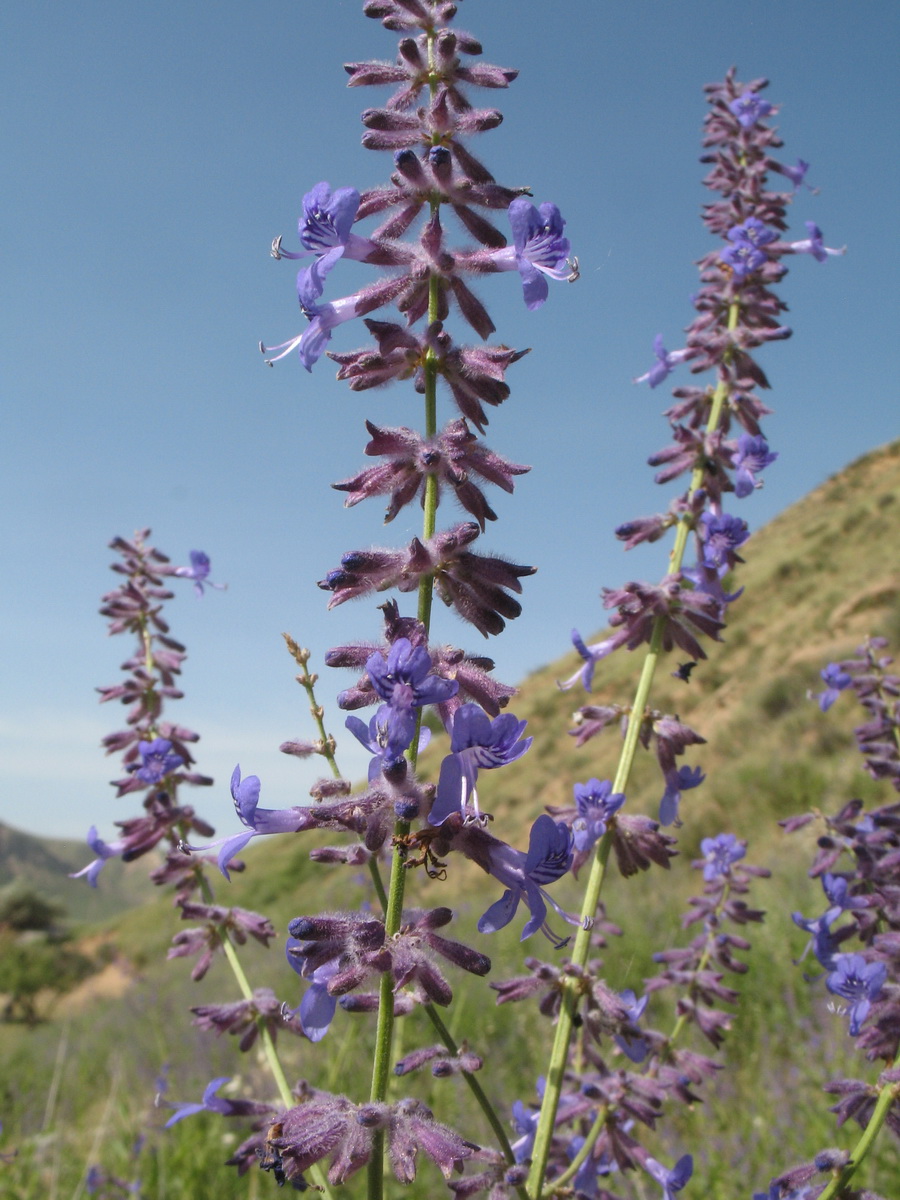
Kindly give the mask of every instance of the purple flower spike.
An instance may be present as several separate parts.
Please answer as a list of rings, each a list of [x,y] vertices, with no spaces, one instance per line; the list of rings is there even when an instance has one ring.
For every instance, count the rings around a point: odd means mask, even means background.
[[[745,498],[763,484],[755,476],[778,458],[778,452],[770,452],[768,444],[763,436],[754,436],[744,433],[738,438],[738,449],[734,459],[734,466],[736,470],[734,493],[739,498]]]
[[[215,583],[208,579],[210,568],[210,557],[202,551],[192,549],[190,553],[191,567],[176,567],[172,573],[177,577],[193,579],[194,583],[194,591],[198,597],[203,597],[205,584],[218,590],[225,590],[227,585]]]
[[[180,1104],[170,1101],[166,1101],[167,1105],[176,1109],[175,1113],[166,1121],[164,1128],[169,1128],[186,1117],[204,1111],[215,1112],[225,1115],[231,1114],[233,1106],[230,1102],[215,1095],[219,1088],[230,1081],[231,1077],[220,1077],[212,1080],[204,1090],[202,1102],[198,1103],[184,1103]]]
[[[846,253],[846,246],[837,249],[825,247],[822,233],[816,223],[807,220],[805,224],[809,234],[809,238],[788,244],[787,249],[794,253],[809,253],[819,262],[825,262],[828,256],[840,256]]]
[[[674,1200],[675,1193],[681,1191],[690,1179],[693,1172],[693,1160],[691,1155],[684,1155],[671,1170],[667,1170],[655,1159],[648,1157],[644,1164],[646,1171],[663,1187],[663,1200]]]
[[[887,968],[884,962],[869,962],[860,954],[845,954],[836,958],[836,968],[827,976],[826,985],[830,992],[851,1001],[849,1032],[851,1037],[856,1037],[871,1008],[871,1002],[877,998],[886,979]]]
[[[454,715],[451,733],[451,752],[442,762],[435,803],[429,816],[429,823],[440,825],[451,812],[461,811],[465,817],[468,799],[474,792],[479,770],[496,768],[515,761],[525,753],[532,743],[532,737],[521,738],[527,722],[518,720],[512,713],[505,713],[491,720],[477,704],[468,703],[460,706]]]
[[[546,905],[547,901],[569,924],[580,925],[579,918],[566,913],[545,893],[543,886],[559,878],[569,870],[572,860],[572,839],[570,831],[564,822],[554,822],[550,816],[543,814],[533,823],[527,856],[500,841],[491,846],[488,857],[488,871],[508,888],[501,898],[488,908],[478,922],[479,933],[491,933],[503,928],[513,919],[520,900],[526,903],[532,915],[523,930],[520,940],[525,940],[539,929],[559,948],[569,939],[561,939],[546,925]]]
[[[141,741],[138,748],[141,756],[142,764],[134,769],[135,777],[148,784],[158,784],[168,775],[184,764],[182,756],[172,752],[172,743],[168,739],[157,738],[151,742]]]
[[[121,838],[109,844],[99,837],[95,826],[91,826],[87,836],[87,844],[97,857],[83,869],[68,876],[72,878],[86,877],[90,886],[96,888],[99,874],[108,859],[120,855],[125,848],[125,841]]]
[[[762,98],[755,92],[748,89],[741,96],[729,103],[728,107],[743,128],[748,129],[771,112],[773,106]]]
[[[664,381],[675,366],[689,359],[694,353],[687,348],[671,352],[667,352],[664,347],[662,334],[658,334],[654,340],[653,347],[657,362],[649,371],[632,381],[637,384],[647,382],[652,389]]]
[[[522,279],[525,304],[529,310],[534,310],[545,302],[549,293],[547,277],[555,280],[572,282],[578,278],[577,261],[569,262],[570,242],[562,234],[566,223],[555,204],[543,203],[538,210],[525,197],[518,197],[509,205],[508,214],[514,237],[514,245],[494,251],[490,256],[495,270],[518,270]]]
[[[835,703],[841,691],[848,687],[852,681],[851,676],[842,670],[838,664],[830,663],[819,673],[827,687],[820,693],[810,694],[810,698],[816,698],[823,714]]]
[[[704,880],[708,882],[730,873],[731,865],[744,857],[746,852],[746,845],[731,834],[723,833],[714,838],[706,838],[701,841],[701,850],[704,857],[702,861]]]

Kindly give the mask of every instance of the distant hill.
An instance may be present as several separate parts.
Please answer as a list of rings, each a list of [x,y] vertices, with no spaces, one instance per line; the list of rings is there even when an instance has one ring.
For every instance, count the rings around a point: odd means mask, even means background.
[[[90,861],[90,851],[83,841],[37,837],[0,823],[0,892],[19,887],[32,888],[44,897],[60,904],[71,922],[77,923],[101,921],[134,906],[142,904],[153,895],[155,889],[148,879],[146,861],[123,865],[118,859],[110,861],[103,870],[102,887],[95,889],[87,886],[84,879],[74,880],[68,877],[71,872],[78,871]]]

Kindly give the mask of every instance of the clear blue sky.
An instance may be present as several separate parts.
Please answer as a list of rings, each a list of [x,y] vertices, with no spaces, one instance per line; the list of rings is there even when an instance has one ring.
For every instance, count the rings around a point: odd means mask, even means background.
[[[302,194],[319,180],[362,188],[387,179],[390,158],[361,149],[358,113],[384,93],[345,87],[344,61],[393,56],[396,38],[361,14],[361,0],[208,2],[198,0],[8,0],[0,17],[3,188],[3,336],[2,819],[28,831],[76,837],[132,813],[106,783],[116,772],[97,745],[123,711],[97,707],[94,686],[114,682],[129,646],[106,638],[97,600],[110,586],[108,539],[151,524],[157,544],[178,561],[202,547],[229,590],[196,602],[186,586],[171,611],[173,632],[188,644],[184,699],[171,714],[202,733],[198,765],[218,780],[197,802],[223,830],[233,824],[227,782],[235,761],[262,778],[264,806],[301,802],[310,773],[276,751],[281,740],[310,730],[280,633],[286,629],[320,656],[338,641],[378,637],[376,602],[361,600],[328,614],[316,582],[351,547],[406,543],[418,528],[411,508],[384,530],[377,501],[346,512],[330,485],[363,466],[364,422],[421,425],[417,399],[409,387],[352,395],[323,360],[311,376],[292,358],[267,371],[255,347],[300,332],[291,265],[267,256],[273,234],[293,245]],[[736,63],[742,79],[768,74],[789,161],[806,158],[819,193],[799,192],[793,214],[797,238],[810,218],[848,255],[823,265],[798,257],[784,286],[795,337],[760,352],[773,386],[767,434],[782,457],[741,512],[756,527],[859,454],[897,436],[898,5],[888,0],[715,2],[464,0],[458,23],[482,38],[486,61],[521,69],[508,92],[479,94],[507,118],[474,147],[503,183],[531,185],[536,200],[559,204],[584,274],[578,286],[556,285],[542,311],[526,312],[514,274],[488,278],[480,289],[504,342],[534,351],[510,371],[513,397],[491,416],[487,442],[502,455],[534,466],[511,498],[501,494],[484,546],[540,568],[525,585],[524,614],[490,645],[441,609],[436,636],[496,657],[499,677],[512,681],[568,649],[570,627],[601,628],[600,586],[663,573],[663,551],[625,555],[610,533],[622,520],[664,508],[671,491],[655,488],[645,457],[667,442],[667,391],[633,387],[631,378],[649,368],[654,334],[676,348],[697,282],[693,261],[710,246],[700,222],[702,86]],[[327,671],[321,695],[336,733],[343,719],[329,702],[348,677]],[[332,277],[335,296],[356,287],[362,268],[341,264]],[[363,330],[346,325],[334,335],[338,350],[364,344]]]

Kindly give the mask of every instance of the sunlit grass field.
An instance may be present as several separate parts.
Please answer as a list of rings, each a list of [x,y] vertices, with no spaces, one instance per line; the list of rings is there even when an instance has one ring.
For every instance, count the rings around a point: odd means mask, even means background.
[[[242,1179],[224,1162],[243,1138],[246,1124],[202,1112],[165,1131],[161,1128],[171,1109],[153,1107],[158,1075],[168,1065],[168,1099],[197,1101],[210,1078],[233,1074],[241,1092],[273,1100],[264,1064],[253,1051],[238,1058],[226,1041],[190,1026],[189,1005],[235,995],[221,962],[200,986],[189,983],[187,965],[179,963],[147,966],[140,981],[120,1000],[97,999],[81,1011],[30,1030],[1,1026],[3,1151],[18,1150],[18,1156],[0,1170],[0,1196],[39,1200],[84,1196],[87,1169],[94,1164],[129,1181],[139,1177],[145,1200],[179,1197],[252,1197],[276,1194],[275,1180],[255,1169]],[[749,973],[736,981],[742,997],[721,1058],[724,1070],[703,1089],[704,1103],[673,1112],[662,1124],[652,1152],[665,1162],[691,1151],[696,1170],[688,1194],[724,1200],[767,1188],[770,1176],[832,1144],[852,1145],[853,1131],[837,1132],[822,1087],[831,1077],[872,1077],[872,1065],[856,1061],[844,1018],[830,1010],[824,989],[805,982],[803,966],[794,965],[806,936],[788,918],[798,896],[789,872],[797,857],[783,853],[773,879],[757,884],[754,901],[770,912],[765,926],[750,927]],[[449,1027],[486,1058],[481,1077],[486,1090],[507,1118],[513,1099],[534,1099],[536,1064],[551,1028],[530,1002],[497,1007],[487,981],[457,974]],[[626,937],[613,939],[605,952],[606,977],[614,988],[639,987],[644,976],[653,973],[652,952],[692,936],[679,928],[678,905],[686,895],[682,871],[614,883],[608,913],[614,921],[641,915]],[[327,1039],[317,1047],[298,1039],[280,1039],[288,1076],[364,1099],[368,1091],[373,1021],[339,1011]],[[491,1141],[483,1120],[460,1079],[435,1080],[426,1072],[396,1082],[396,1095],[415,1094],[473,1141]],[[520,973],[524,953],[552,959],[552,948],[497,935],[490,943],[496,979]],[[289,1003],[297,1003],[300,993],[275,949],[250,956],[254,983],[271,982]],[[900,1196],[900,1162],[885,1136],[864,1180],[886,1196]],[[426,1019],[418,1013],[401,1021],[399,1052],[436,1040]],[[438,1171],[425,1160],[414,1186],[396,1192],[422,1198],[445,1193]],[[651,1022],[664,1029],[674,1020],[671,995],[658,993]],[[654,1185],[632,1175],[621,1189],[634,1196],[655,1196]],[[801,910],[819,904],[814,885],[805,882]],[[364,1196],[364,1171],[345,1188],[349,1196]],[[147,1138],[136,1158],[132,1149],[140,1137]],[[707,1051],[694,1034],[693,1048]]]

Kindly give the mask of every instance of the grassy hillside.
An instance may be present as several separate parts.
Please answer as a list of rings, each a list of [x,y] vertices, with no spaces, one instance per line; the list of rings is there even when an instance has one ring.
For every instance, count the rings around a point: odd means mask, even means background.
[[[821,1094],[822,1082],[838,1073],[864,1074],[842,1025],[793,964],[805,940],[789,919],[791,910],[819,911],[822,890],[807,879],[804,836],[784,838],[776,819],[816,804],[829,811],[853,794],[883,802],[887,796],[860,769],[850,730],[859,717],[846,696],[825,716],[805,696],[826,661],[849,654],[868,633],[884,633],[900,651],[900,446],[899,441],[865,456],[751,537],[739,581],[747,590],[732,606],[727,634],[686,683],[671,676],[677,658],[661,667],[652,703],[680,716],[709,739],[685,758],[703,767],[708,781],[682,801],[681,857],[667,875],[657,870],[626,882],[613,875],[607,900],[610,917],[627,929],[603,954],[611,987],[640,987],[655,950],[684,941],[678,907],[699,884],[687,865],[702,838],[726,829],[750,840],[749,860],[772,868],[773,878],[760,884],[752,900],[770,911],[766,926],[752,930],[751,972],[739,983],[745,997],[724,1053],[730,1069],[705,1092],[710,1101],[666,1122],[659,1157],[692,1149],[698,1173],[687,1192],[719,1200],[765,1188],[770,1174],[826,1144],[851,1145],[850,1136],[836,1133]],[[250,1092],[266,1096],[271,1089],[254,1052],[237,1061],[232,1045],[190,1028],[187,1006],[237,996],[221,962],[199,986],[189,983],[190,961],[160,962],[178,924],[168,899],[160,897],[92,930],[92,945],[106,943],[109,968],[72,994],[49,1024],[31,1032],[0,1026],[0,1116],[5,1124],[1,1150],[20,1145],[20,1162],[0,1171],[0,1197],[75,1196],[91,1162],[127,1173],[130,1141],[139,1129],[159,1129],[165,1116],[149,1108],[161,1065],[169,1063],[170,1093],[175,1100],[197,1099],[212,1076],[238,1074]],[[578,689],[562,693],[555,684],[578,666],[574,654],[529,676],[511,707],[537,737],[529,754],[508,769],[483,773],[478,794],[504,835],[524,847],[529,825],[545,804],[569,804],[572,782],[612,776],[619,745],[613,730],[578,750],[569,735],[572,711],[589,699]],[[247,853],[248,869],[216,898],[269,914],[281,932],[293,915],[364,902],[366,883],[344,868],[310,864],[309,846],[339,837],[260,838]],[[254,1171],[244,1182],[220,1165],[239,1137],[205,1114],[151,1139],[140,1166],[146,1198],[272,1195],[274,1182]],[[454,1031],[474,1015],[474,1049],[493,1051],[484,1085],[505,1106],[534,1092],[533,1066],[523,1064],[522,1048],[547,1034],[530,1005],[496,1007],[485,980],[462,980],[452,979],[460,1001],[451,1011]],[[363,1095],[367,1089],[371,1022],[339,1013],[328,1041],[317,1048],[299,1040],[285,1046],[287,1074]],[[497,885],[468,864],[453,862],[447,882],[428,882],[420,871],[410,883],[409,904],[449,904],[459,914],[450,934],[466,941],[480,913],[498,894]],[[430,1077],[412,1083],[443,1118],[486,1138],[457,1079],[434,1084]],[[272,951],[250,946],[248,971],[255,985],[271,984],[290,1005],[298,1004],[302,986],[284,966],[280,938]],[[592,703],[630,702],[635,685],[636,657],[618,653],[597,666]],[[517,942],[518,923],[482,947],[495,958],[494,978],[518,974],[525,954],[551,958],[549,945]],[[662,788],[655,760],[642,752],[628,796],[629,809],[655,814]],[[888,1145],[868,1182],[887,1195],[900,1195],[900,1173]],[[435,1040],[417,1014],[400,1024],[405,1047]],[[409,1196],[443,1195],[440,1184],[424,1173]],[[553,891],[563,905],[577,906],[575,882],[563,879]],[[433,771],[446,745],[439,736],[424,759],[423,774]],[[751,1109],[761,1116],[736,1132],[730,1115]]]
[[[13,891],[33,890],[62,909],[68,921],[76,923],[97,922],[120,913],[125,909],[145,903],[152,897],[154,890],[148,879],[145,863],[124,864],[118,859],[111,861],[104,870],[103,889],[86,888],[83,880],[70,879],[69,874],[81,870],[90,860],[92,854],[84,841],[38,837],[0,823],[0,895]]]

